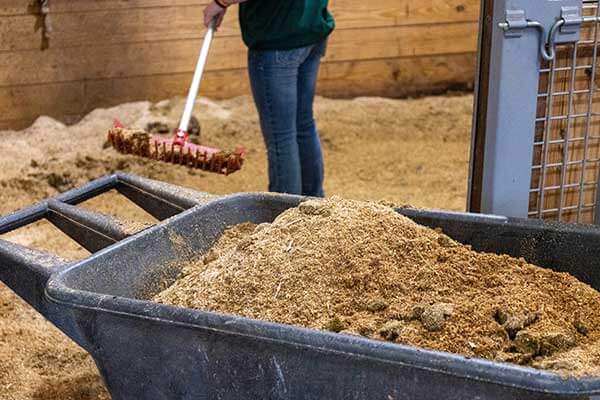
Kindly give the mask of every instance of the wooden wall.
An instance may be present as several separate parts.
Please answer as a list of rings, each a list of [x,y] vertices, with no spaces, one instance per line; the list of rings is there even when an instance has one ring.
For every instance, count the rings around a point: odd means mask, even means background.
[[[1,0],[0,5],[0,129],[25,127],[40,115],[49,115],[67,122],[74,122],[92,109],[135,100],[157,100],[186,93],[204,31],[201,25],[203,6],[208,0],[50,0],[54,33],[47,49],[42,50],[42,36],[36,7],[30,5],[31,0]],[[376,95],[397,97],[471,86],[474,76],[479,0],[331,0],[330,4],[339,26],[331,40],[327,58],[321,72],[319,91],[321,95],[341,97]],[[236,9],[232,9],[217,36],[211,55],[201,94],[220,98],[249,93],[245,68],[246,52],[239,36]]]

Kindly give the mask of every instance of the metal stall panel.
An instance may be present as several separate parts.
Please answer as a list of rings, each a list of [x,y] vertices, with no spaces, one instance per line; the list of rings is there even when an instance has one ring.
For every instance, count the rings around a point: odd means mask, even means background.
[[[555,23],[563,7],[577,7],[582,0],[498,0],[491,2],[483,1],[482,32],[480,59],[480,71],[487,74],[487,86],[482,86],[482,79],[478,83],[476,116],[486,116],[475,120],[469,210],[476,212],[492,213],[516,217],[526,217],[529,211],[531,174],[531,164],[534,153],[535,116],[538,105],[537,99],[541,54],[545,51],[546,27]],[[566,32],[558,32],[557,42],[573,41],[577,36]]]
[[[600,216],[598,212],[598,185],[600,161],[600,95],[597,88],[598,33],[598,22],[589,20],[581,24],[581,36],[577,42],[557,45],[555,60],[543,63],[540,72],[535,129],[535,135],[529,208],[528,217],[539,218],[571,222],[587,223],[600,222]],[[583,1],[582,12],[584,17],[599,17],[598,1]]]
[[[476,95],[468,206],[469,211],[587,223],[600,222],[598,185],[600,162],[600,99],[596,89],[598,48],[598,1],[561,0],[483,0],[480,39],[479,77]]]

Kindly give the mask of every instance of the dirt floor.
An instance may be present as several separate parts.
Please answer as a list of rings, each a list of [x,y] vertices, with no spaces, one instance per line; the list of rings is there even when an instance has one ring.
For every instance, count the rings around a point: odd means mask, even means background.
[[[367,98],[348,100],[317,99],[316,109],[326,160],[326,194],[364,200],[383,199],[399,204],[456,210],[465,209],[472,96],[458,94],[420,99],[398,100]],[[261,191],[266,189],[266,159],[255,111],[250,98],[243,97],[221,102],[200,100],[196,111],[202,126],[203,142],[208,145],[230,149],[242,144],[249,152],[243,171],[226,177],[121,155],[109,148],[104,148],[107,129],[118,116],[126,125],[143,127],[149,122],[161,121],[174,125],[182,109],[182,99],[169,100],[154,105],[146,102],[127,104],[111,109],[94,111],[76,125],[67,127],[49,118],[41,117],[29,128],[20,132],[0,132],[0,214],[5,214],[114,171],[120,170],[217,194],[244,191]],[[91,358],[0,283],[0,398],[13,400],[40,399],[84,400],[109,399]],[[85,257],[88,253],[47,222],[42,221],[0,237],[72,259]],[[140,222],[154,222],[152,218],[117,194],[109,193],[85,203],[90,208]]]

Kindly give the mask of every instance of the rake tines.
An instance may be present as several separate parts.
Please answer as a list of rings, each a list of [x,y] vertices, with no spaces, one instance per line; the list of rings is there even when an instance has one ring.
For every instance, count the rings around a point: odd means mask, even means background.
[[[108,139],[112,146],[119,152],[184,166],[189,168],[198,169],[228,175],[241,169],[244,159],[245,150],[239,149],[229,152],[189,143],[182,145],[176,144],[173,140],[152,136],[145,131],[116,127],[108,131]]]

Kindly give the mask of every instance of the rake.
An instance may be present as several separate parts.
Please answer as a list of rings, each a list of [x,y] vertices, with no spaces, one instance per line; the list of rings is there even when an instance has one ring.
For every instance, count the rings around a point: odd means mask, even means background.
[[[117,120],[108,134],[108,139],[112,146],[118,151],[125,154],[131,154],[159,161],[182,165],[192,168],[228,175],[240,169],[244,161],[245,149],[237,148],[232,151],[226,151],[188,142],[189,135],[188,130],[193,110],[208,57],[215,29],[214,19],[209,25],[208,29],[203,41],[202,47],[179,126],[176,130],[173,138],[167,138],[157,135],[152,135],[143,130],[126,128]]]

